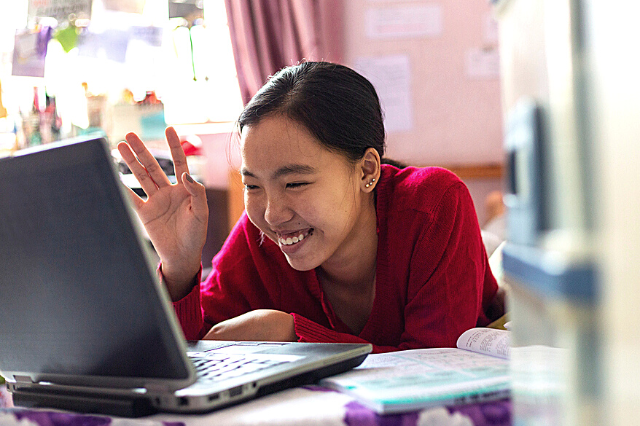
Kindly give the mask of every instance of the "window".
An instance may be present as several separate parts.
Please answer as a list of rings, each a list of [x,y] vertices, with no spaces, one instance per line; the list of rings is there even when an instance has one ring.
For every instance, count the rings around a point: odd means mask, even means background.
[[[236,120],[243,107],[237,79],[225,7],[224,0],[204,0],[204,19],[197,18],[191,21],[186,18],[171,18],[167,36],[164,41],[165,54],[170,59],[165,82],[157,91],[165,106],[165,120],[170,124],[202,123],[211,122],[231,122]]]
[[[2,82],[3,102],[9,113],[8,118],[0,118],[0,133],[8,133],[16,127],[20,129],[33,104],[34,87],[38,88],[43,106],[45,94],[55,97],[62,124],[61,138],[72,136],[92,125],[87,104],[98,99],[101,119],[97,123],[115,143],[129,131],[146,131],[140,129],[139,118],[158,109],[164,113],[164,119],[154,123],[152,135],[145,138],[153,140],[165,121],[169,125],[200,123],[234,123],[243,107],[236,75],[224,0],[180,0],[181,4],[200,11],[198,15],[170,19],[171,0],[124,1],[120,0],[93,0],[92,16],[68,50],[56,40],[49,42],[44,68],[44,78],[12,76],[12,55],[15,31],[32,31],[39,18],[27,19],[27,0],[18,0],[0,14],[0,43],[0,78]],[[146,112],[136,108],[130,100],[140,101],[151,91],[163,102]],[[49,18],[46,23],[54,26],[53,35],[70,24],[66,19],[56,21]]]

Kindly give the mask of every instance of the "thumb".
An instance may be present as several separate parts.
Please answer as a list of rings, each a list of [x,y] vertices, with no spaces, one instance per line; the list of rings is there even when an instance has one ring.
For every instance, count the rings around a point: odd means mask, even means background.
[[[192,207],[196,215],[201,215],[208,216],[208,208],[206,198],[206,190],[203,184],[197,182],[193,179],[189,173],[184,172],[181,177],[185,189],[189,192],[193,199],[192,203]]]

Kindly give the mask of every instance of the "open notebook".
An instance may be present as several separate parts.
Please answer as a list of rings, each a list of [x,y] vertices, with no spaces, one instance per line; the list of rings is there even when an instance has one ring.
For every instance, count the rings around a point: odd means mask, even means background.
[[[345,371],[360,364],[371,350],[372,345],[246,342],[185,342],[165,289],[159,282],[148,253],[149,245],[142,237],[104,139],[88,137],[19,152],[17,156],[0,159],[0,296],[0,375],[5,377],[16,404],[55,407],[87,412],[99,412],[122,415],[142,415],[158,410],[185,412],[207,411],[301,383],[313,382],[325,376]]]
[[[475,328],[468,330],[459,337],[456,348],[436,348],[418,349],[370,355],[362,365],[350,371],[321,380],[320,384],[352,395],[365,405],[383,414],[413,411],[432,406],[445,405],[457,405],[502,399],[510,395],[509,353],[510,348],[508,331],[488,328]]]

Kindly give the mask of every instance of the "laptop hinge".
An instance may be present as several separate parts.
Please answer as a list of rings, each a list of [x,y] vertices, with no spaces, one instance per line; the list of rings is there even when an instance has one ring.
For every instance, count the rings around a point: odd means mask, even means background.
[[[168,386],[164,385],[160,383],[148,383],[144,385],[144,390],[145,388],[147,392],[152,393],[164,393],[169,391],[172,389]]]
[[[18,375],[14,375],[14,381],[18,383],[35,383],[30,376]]]

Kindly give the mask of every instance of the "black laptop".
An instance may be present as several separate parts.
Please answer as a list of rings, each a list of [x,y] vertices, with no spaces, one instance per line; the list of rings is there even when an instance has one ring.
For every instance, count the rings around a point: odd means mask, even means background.
[[[371,350],[371,345],[306,343],[185,341],[164,286],[158,280],[151,259],[149,242],[145,240],[118,175],[106,140],[100,137],[86,137],[18,152],[15,156],[0,159],[0,373],[6,380],[16,405],[57,408],[129,416],[145,415],[157,411],[186,412],[204,412],[348,370],[360,364]]]

